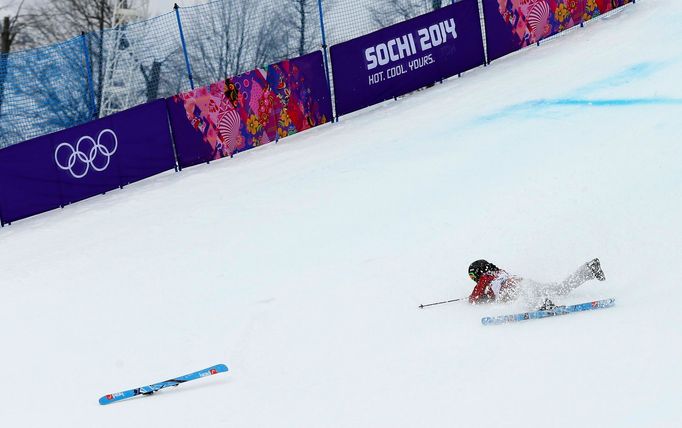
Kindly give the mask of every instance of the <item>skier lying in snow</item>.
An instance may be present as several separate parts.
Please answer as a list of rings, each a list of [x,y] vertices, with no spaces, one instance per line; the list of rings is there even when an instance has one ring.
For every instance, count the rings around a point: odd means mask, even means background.
[[[605,280],[605,276],[601,268],[599,259],[595,258],[579,267],[577,271],[560,283],[539,283],[532,280],[510,275],[510,274],[485,260],[478,260],[471,263],[468,271],[470,278],[477,283],[469,298],[470,303],[474,304],[485,303],[494,301],[509,302],[522,298],[530,305],[544,309],[548,309],[554,306],[549,298],[566,295],[579,286],[592,279]]]

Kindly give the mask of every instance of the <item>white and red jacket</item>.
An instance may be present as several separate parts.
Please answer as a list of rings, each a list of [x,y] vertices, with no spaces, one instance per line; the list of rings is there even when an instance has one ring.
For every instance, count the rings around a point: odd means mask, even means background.
[[[499,300],[504,301],[512,300],[515,294],[515,290],[520,278],[512,276],[503,270],[497,270],[499,271],[486,273],[480,277],[469,298],[469,302],[473,304],[482,303]]]

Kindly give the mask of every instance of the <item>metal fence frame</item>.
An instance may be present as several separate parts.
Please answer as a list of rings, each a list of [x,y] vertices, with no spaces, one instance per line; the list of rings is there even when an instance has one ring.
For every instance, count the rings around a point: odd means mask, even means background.
[[[216,0],[199,5],[174,8],[166,14],[99,32],[87,33],[66,41],[29,50],[0,55],[0,148],[76,125],[153,100],[166,97],[284,59],[322,49],[331,93],[333,98],[332,70],[328,58],[328,47],[372,32],[391,24],[403,21],[460,0],[380,0],[370,3],[360,0]],[[102,98],[104,91],[130,91],[125,102],[102,109]],[[274,51],[259,56],[263,40],[278,36],[277,43],[283,44]],[[489,62],[482,0],[478,0],[486,66]],[[282,45],[292,44],[292,28],[309,38],[305,45],[302,34],[298,52]],[[115,70],[117,55],[126,57],[131,75],[122,75]],[[243,47],[243,43],[252,43],[236,59],[229,56]]]

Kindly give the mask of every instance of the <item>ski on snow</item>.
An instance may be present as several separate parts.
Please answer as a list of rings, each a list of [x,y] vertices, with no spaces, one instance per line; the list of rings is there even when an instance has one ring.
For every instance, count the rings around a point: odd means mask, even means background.
[[[614,298],[607,299],[567,306],[559,306],[546,310],[540,310],[500,316],[488,317],[481,318],[482,325],[496,325],[534,319],[538,319],[574,313],[578,312],[612,307],[616,303]]]
[[[105,395],[98,400],[101,405],[106,405],[111,403],[141,395],[149,395],[163,388],[176,386],[182,383],[228,371],[227,365],[220,364],[182,376],[161,382],[142,387]]]

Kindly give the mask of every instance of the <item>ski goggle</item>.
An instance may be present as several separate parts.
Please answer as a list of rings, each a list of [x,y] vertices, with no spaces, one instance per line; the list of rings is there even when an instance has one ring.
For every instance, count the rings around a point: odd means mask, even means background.
[[[477,275],[475,273],[471,272],[469,272],[469,276],[472,280],[477,281],[478,279],[477,280]]]

